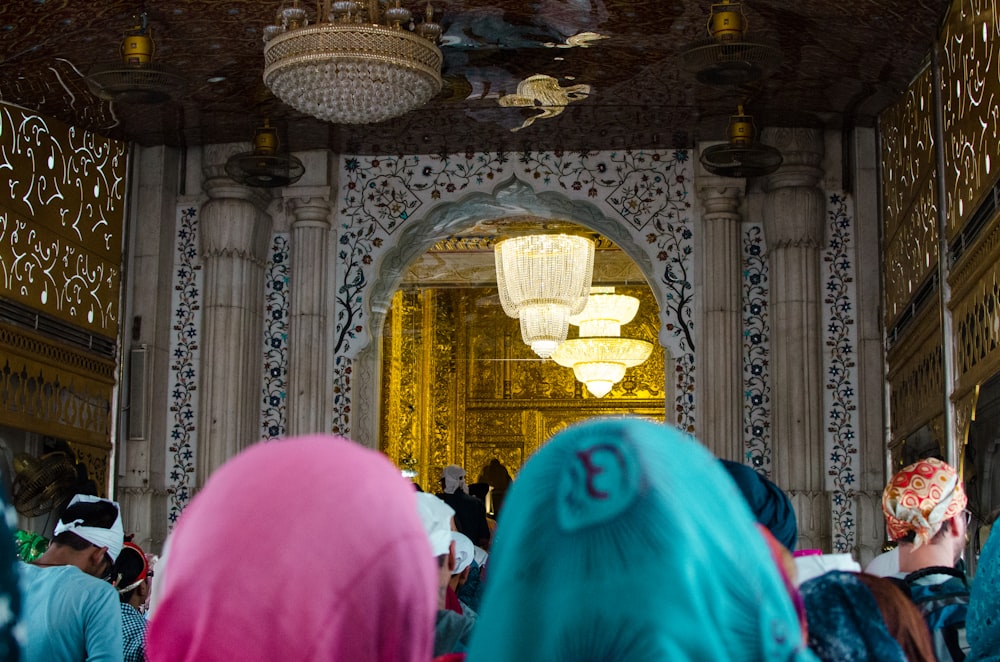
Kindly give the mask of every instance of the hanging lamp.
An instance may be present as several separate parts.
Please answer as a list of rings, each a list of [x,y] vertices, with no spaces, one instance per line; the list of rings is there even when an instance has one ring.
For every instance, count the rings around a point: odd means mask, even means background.
[[[639,301],[634,297],[614,293],[614,287],[599,287],[592,289],[586,306],[581,312],[571,318],[571,323],[579,327],[580,337],[568,339],[561,343],[552,354],[552,359],[561,366],[572,368],[576,379],[584,384],[595,397],[601,398],[611,391],[614,385],[623,379],[627,369],[641,364],[649,358],[653,347],[648,341],[620,337],[620,327],[633,319],[639,307]]]
[[[570,316],[580,312],[586,304],[591,284],[595,246],[592,240],[585,237],[563,234],[541,234],[515,237],[502,240],[495,245],[495,262],[501,305],[508,316],[519,319],[522,338],[539,357],[548,358],[559,344],[566,339]]]

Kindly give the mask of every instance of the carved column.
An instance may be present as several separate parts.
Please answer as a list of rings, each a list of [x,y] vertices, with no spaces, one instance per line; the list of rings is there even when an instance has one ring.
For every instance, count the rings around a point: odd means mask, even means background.
[[[327,187],[325,196],[295,198],[290,202],[294,218],[291,223],[291,280],[289,334],[288,411],[287,423],[289,436],[325,431],[327,344],[327,284],[330,264],[328,257],[329,219],[330,206],[327,198],[330,192]]]
[[[205,149],[204,187],[210,199],[202,208],[199,232],[204,269],[203,341],[201,345],[202,367],[197,453],[197,485],[202,486],[209,475],[229,458],[259,439],[264,291],[264,274],[271,231],[271,217],[265,212],[267,199],[261,192],[238,184],[224,175],[223,166],[234,146]]]
[[[779,149],[784,157],[783,166],[765,180],[764,223],[769,262],[771,343],[772,423],[774,481],[792,496],[799,522],[799,547],[831,550],[832,540],[829,494],[825,491],[822,352],[823,348],[821,272],[821,253],[824,243],[825,196],[818,185],[823,173],[821,165],[824,154],[822,131],[807,129],[777,129],[765,132],[763,142]]]
[[[746,180],[706,176],[698,177],[698,192],[702,207],[702,260],[701,271],[703,320],[698,357],[701,382],[707,386],[699,395],[698,437],[719,457],[736,461],[743,461],[742,418],[744,399],[742,395],[742,333],[741,310],[742,267],[740,229],[741,215],[739,211]]]

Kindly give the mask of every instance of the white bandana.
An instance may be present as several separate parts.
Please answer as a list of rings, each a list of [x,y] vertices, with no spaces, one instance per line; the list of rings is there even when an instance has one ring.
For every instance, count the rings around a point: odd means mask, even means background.
[[[108,502],[115,506],[118,513],[117,517],[111,528],[84,526],[82,519],[77,519],[70,522],[59,521],[55,527],[53,537],[67,531],[71,532],[98,547],[107,547],[107,552],[112,561],[116,560],[124,544],[124,531],[119,506],[116,502],[89,495],[78,494],[73,497],[68,507],[78,503],[87,503]]]

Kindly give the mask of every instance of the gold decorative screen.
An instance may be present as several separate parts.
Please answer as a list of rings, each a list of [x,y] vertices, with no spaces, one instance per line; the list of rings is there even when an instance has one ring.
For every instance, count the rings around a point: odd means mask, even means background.
[[[1000,81],[997,74],[1000,69],[1000,23],[996,14],[995,0],[956,0],[952,3],[941,37],[943,48],[941,83],[943,110],[943,129],[945,169],[944,175],[946,194],[946,238],[951,242],[997,179],[1000,157]]]
[[[92,333],[113,339],[117,334],[127,152],[125,144],[62,124],[18,107],[0,104],[0,276],[3,296]]]
[[[938,246],[936,190],[936,172],[933,135],[933,71],[928,67],[914,81],[901,101],[882,113],[879,124],[881,143],[882,175],[882,208],[884,245],[885,325],[891,329],[906,309],[919,288],[938,267]]]

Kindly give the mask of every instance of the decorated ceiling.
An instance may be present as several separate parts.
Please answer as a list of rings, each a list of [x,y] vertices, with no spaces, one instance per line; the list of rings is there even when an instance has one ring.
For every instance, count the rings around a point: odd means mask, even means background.
[[[20,0],[0,5],[0,98],[112,137],[149,145],[191,146],[205,143],[249,140],[256,126],[269,117],[291,150],[327,147],[359,153],[425,153],[491,150],[572,150],[615,149],[627,146],[688,147],[700,140],[723,139],[728,118],[741,102],[761,126],[873,126],[875,115],[903,92],[928,53],[949,3],[945,0],[754,0],[744,3],[749,39],[770,42],[782,52],[781,65],[765,80],[738,87],[705,85],[681,68],[682,52],[706,37],[711,3],[653,0],[431,0],[442,24],[443,90],[427,106],[379,125],[339,126],[308,118],[275,99],[263,84],[262,32],[282,6],[280,0],[99,0]],[[157,105],[103,101],[90,93],[82,78],[96,64],[117,59],[122,35],[145,12],[156,45],[155,60],[180,72],[186,83],[176,98]],[[426,2],[402,2],[419,11]]]

